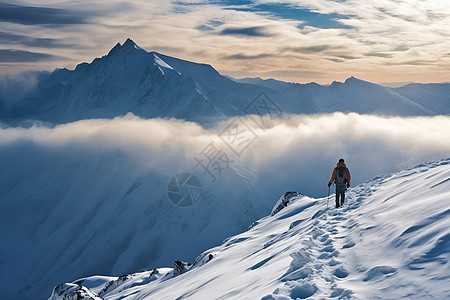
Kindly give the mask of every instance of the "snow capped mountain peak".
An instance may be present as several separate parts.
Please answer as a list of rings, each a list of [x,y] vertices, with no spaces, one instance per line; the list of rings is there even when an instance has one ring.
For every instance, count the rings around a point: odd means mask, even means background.
[[[137,45],[132,39],[128,38],[124,43],[122,46],[119,41],[109,52],[107,56],[115,55],[121,53],[125,54],[129,53],[130,50],[138,50],[146,52],[146,51]]]
[[[127,49],[133,49],[142,51],[147,52],[147,51],[137,45],[132,39],[128,38],[123,45],[122,48]]]
[[[137,45],[131,38],[127,38],[127,39],[123,45],[123,47],[136,47]]]
[[[149,52],[139,47],[132,39],[127,39],[124,44],[117,43],[106,55],[100,58],[96,58],[90,63],[81,63],[73,70],[57,70],[50,75],[45,82],[29,93],[29,96],[16,102],[7,114],[17,118],[34,118],[56,123],[63,123],[88,118],[112,118],[130,112],[138,116],[151,117],[163,117],[176,118],[205,123],[204,119],[210,119],[223,116],[226,111],[235,110],[234,106],[229,107],[224,103],[217,101],[210,101],[208,93],[216,89],[223,89],[224,83],[229,84],[230,80],[223,77],[209,65],[193,63],[154,52]],[[220,98],[221,91],[215,93]]]

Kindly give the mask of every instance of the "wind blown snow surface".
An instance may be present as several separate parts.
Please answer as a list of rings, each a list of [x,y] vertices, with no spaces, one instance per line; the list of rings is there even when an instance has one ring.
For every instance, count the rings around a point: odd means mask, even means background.
[[[447,299],[450,295],[449,275],[450,241],[450,159],[445,159],[438,162],[420,164],[410,169],[392,174],[377,177],[349,190],[345,205],[339,209],[333,208],[331,200],[327,207],[327,198],[316,199],[294,193],[286,207],[272,216],[268,216],[256,221],[248,231],[225,240],[222,245],[211,249],[201,254],[187,272],[174,276],[179,271],[171,268],[161,268],[114,278],[97,276],[81,279],[75,284],[64,284],[56,287],[50,299],[57,300],[65,296],[89,292],[91,296],[83,299],[121,299],[289,299]]]
[[[256,139],[238,158],[219,137],[227,123],[206,130],[197,124],[176,120],[140,119],[131,115],[111,120],[86,120],[54,127],[0,128],[0,239],[9,246],[0,248],[0,299],[33,299],[46,297],[55,285],[95,274],[119,275],[162,266],[170,266],[175,259],[193,261],[198,253],[221,243],[224,238],[245,231],[252,222],[268,214],[276,197],[288,190],[298,190],[310,196],[323,196],[333,167],[340,156],[345,158],[352,172],[354,186],[378,174],[398,170],[415,163],[447,157],[450,152],[448,133],[450,118],[445,116],[408,118],[371,116],[338,113],[329,115],[305,116],[291,116],[278,120],[265,119],[267,126],[263,129],[254,124],[251,116],[242,120],[257,134]],[[175,207],[166,196],[170,178],[181,172],[194,172],[202,182],[203,196],[195,205],[185,208]],[[196,164],[195,158],[211,142],[231,155],[233,162],[214,183]]]

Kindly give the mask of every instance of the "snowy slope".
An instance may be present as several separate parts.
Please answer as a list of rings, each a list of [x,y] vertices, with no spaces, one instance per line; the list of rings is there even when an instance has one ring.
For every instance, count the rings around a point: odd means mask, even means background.
[[[409,116],[410,115],[431,115],[448,113],[448,98],[445,87],[438,85],[426,85],[419,89],[393,89],[374,84],[351,77],[343,83],[335,82],[329,86],[322,86],[315,83],[304,84],[288,83],[276,80],[246,79],[235,81],[221,75],[211,65],[195,63],[171,57],[155,52],[148,52],[136,45],[130,38],[122,46],[119,42],[106,56],[94,59],[91,63],[81,63],[74,70],[58,69],[51,73],[34,73],[34,80],[30,80],[31,75],[16,78],[4,76],[0,78],[0,97],[7,106],[1,105],[0,119],[7,120],[11,124],[30,119],[54,123],[62,123],[91,118],[111,118],[131,112],[136,115],[147,118],[157,117],[166,118],[175,118],[207,124],[212,123],[224,117],[243,115],[247,106],[263,91],[286,113],[327,113],[335,111]],[[35,81],[34,84],[27,84],[22,81]]]
[[[81,279],[74,284],[67,284],[56,287],[50,299],[55,300],[72,295],[89,292],[91,296],[77,299],[96,299],[98,294],[104,299],[294,299],[302,298],[325,299],[447,299],[450,295],[449,275],[450,243],[450,158],[438,162],[421,164],[410,169],[393,174],[377,177],[348,191],[346,204],[340,209],[327,207],[327,198],[314,199],[298,194],[291,195],[288,206],[274,215],[260,219],[247,231],[224,241],[222,245],[202,253],[191,266],[179,263],[178,268],[163,268],[111,278],[98,276]],[[188,271],[175,277],[184,270]]]

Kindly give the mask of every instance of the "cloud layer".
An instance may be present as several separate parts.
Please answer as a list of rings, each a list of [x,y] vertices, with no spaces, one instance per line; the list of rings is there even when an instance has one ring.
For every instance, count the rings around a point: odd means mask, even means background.
[[[230,169],[222,171],[222,175],[211,169],[217,177],[214,185],[223,185],[223,189],[230,189],[227,172],[237,172],[251,186],[269,201],[275,201],[279,195],[289,190],[295,190],[312,196],[324,196],[327,192],[326,184],[330,178],[332,170],[339,158],[344,157],[352,174],[353,186],[379,174],[396,171],[424,161],[435,160],[450,156],[450,143],[449,139],[450,117],[444,116],[411,118],[368,116],[364,115],[335,113],[330,115],[304,116],[290,116],[282,120],[265,120],[268,125],[265,129],[258,127],[252,118],[233,119],[212,129],[205,129],[195,123],[189,123],[176,120],[142,120],[131,115],[111,120],[87,120],[49,128],[44,127],[20,128],[5,128],[0,130],[0,149],[6,149],[13,145],[37,145],[43,152],[47,149],[76,156],[77,152],[91,153],[92,157],[106,151],[119,151],[122,156],[134,161],[145,170],[156,172],[167,179],[181,172],[196,172],[204,183],[211,184],[212,178],[195,162],[206,158],[204,154],[209,145],[225,151],[231,159]],[[228,137],[228,127],[238,121],[252,132],[252,142],[239,147],[239,156],[235,154],[236,146]],[[26,159],[39,161],[39,151],[35,156]]]
[[[4,22],[9,22],[27,25],[61,25],[78,24],[87,23],[86,16],[79,12],[70,10],[44,7],[27,6],[3,3],[0,3],[0,20]]]
[[[116,43],[131,36],[141,47],[190,60],[209,63],[224,73],[238,77],[263,75],[297,82],[314,81],[325,83],[346,78],[352,75],[374,82],[401,81],[439,82],[449,80],[450,58],[448,25],[450,21],[450,4],[447,0],[425,1],[408,0],[390,1],[363,0],[359,1],[296,0],[282,1],[275,0],[239,1],[136,1],[130,2],[101,0],[93,3],[56,3],[52,1],[41,1],[39,7],[16,4],[1,4],[2,30],[8,39],[3,38],[4,48],[41,53],[44,48],[47,54],[62,57],[58,62],[38,61],[31,65],[24,62],[0,65],[0,72],[6,72],[13,68],[20,69],[43,67],[72,67],[76,64],[105,54]]]
[[[3,62],[29,62],[48,61],[50,60],[61,59],[57,56],[51,55],[51,54],[31,52],[29,51],[18,50],[4,49],[0,49],[0,63]]]

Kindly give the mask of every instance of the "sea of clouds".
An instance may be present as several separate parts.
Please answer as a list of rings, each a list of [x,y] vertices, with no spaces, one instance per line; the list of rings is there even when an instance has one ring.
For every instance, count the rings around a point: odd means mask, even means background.
[[[215,175],[215,185],[223,185],[222,189],[232,189],[225,177],[225,172],[237,172],[255,189],[275,202],[281,193],[292,190],[313,196],[327,196],[327,183],[338,158],[344,158],[351,172],[353,186],[380,174],[397,171],[425,161],[436,160],[450,156],[450,116],[418,117],[388,117],[369,115],[334,113],[321,115],[290,115],[280,119],[263,118],[263,128],[254,115],[238,119],[234,118],[207,129],[196,123],[177,120],[141,119],[131,114],[113,119],[97,119],[85,120],[53,127],[35,126],[28,128],[13,128],[3,127],[0,131],[0,155],[3,166],[2,176],[6,183],[16,173],[16,182],[31,168],[46,159],[45,169],[60,168],[64,160],[68,161],[73,157],[83,157],[91,163],[103,152],[118,152],[122,160],[119,168],[138,168],[158,173],[164,178],[169,178],[178,173],[195,171],[203,176],[198,177],[202,181],[214,181],[197,162],[202,159],[206,163],[206,152],[216,149],[225,151],[229,157],[229,168],[219,172],[209,168]],[[247,132],[240,145],[229,136],[231,128]],[[54,161],[58,166],[51,164],[52,155],[60,158]]]

